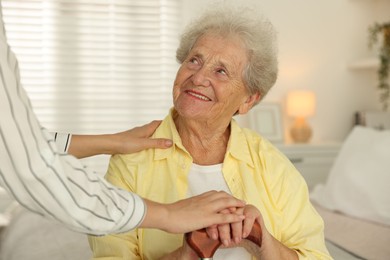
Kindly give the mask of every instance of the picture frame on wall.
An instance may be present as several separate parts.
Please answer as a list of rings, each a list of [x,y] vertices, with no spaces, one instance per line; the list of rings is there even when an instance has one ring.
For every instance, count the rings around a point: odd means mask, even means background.
[[[379,130],[386,130],[390,129],[390,112],[386,112],[380,111],[382,112],[364,111],[360,111],[356,113],[355,122],[356,125],[366,126],[372,128]]]
[[[281,105],[277,103],[261,103],[256,106],[252,108],[252,109],[249,113],[250,128],[256,131],[264,137],[270,141],[274,143],[282,143],[284,140],[284,134],[282,122]]]

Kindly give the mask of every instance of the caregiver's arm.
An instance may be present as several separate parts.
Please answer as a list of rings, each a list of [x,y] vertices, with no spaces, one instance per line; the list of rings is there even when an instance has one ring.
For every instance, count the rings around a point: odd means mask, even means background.
[[[75,157],[58,152],[52,135],[41,127],[33,111],[29,100],[20,82],[18,63],[6,40],[0,5],[0,109],[1,113],[0,122],[0,186],[4,187],[22,206],[38,214],[52,218],[72,229],[80,232],[99,235],[110,233],[126,232],[139,226],[144,219],[149,227],[160,226],[159,220],[150,220],[148,215],[156,208],[165,207],[161,205],[151,205],[147,214],[144,200],[135,194],[124,191],[110,185],[102,178],[84,166]],[[219,213],[212,212],[199,220],[199,226],[206,226],[212,220],[218,219]],[[184,224],[187,220],[184,217],[181,222],[182,233],[191,230]],[[238,204],[243,203],[238,200],[233,199],[231,204]],[[170,230],[170,227],[162,226],[163,230]],[[202,212],[202,207],[193,207],[199,211]]]
[[[140,226],[143,220],[146,227],[154,227],[174,232],[184,232],[214,223],[229,221],[218,213],[218,209],[203,216],[203,207],[193,203],[191,198],[182,204],[191,206],[189,210],[184,207],[179,207],[175,210],[182,219],[177,219],[178,226],[173,226],[168,221],[171,215],[167,214],[163,222],[150,216],[155,211],[169,212],[173,205],[166,205],[149,203],[148,214],[143,199],[136,195],[119,189],[109,184],[102,178],[84,166],[75,158],[57,151],[53,137],[50,133],[41,127],[30,105],[29,99],[20,84],[18,68],[15,56],[6,43],[4,35],[0,32],[0,109],[1,113],[0,122],[0,183],[22,206],[36,213],[50,217],[79,232],[101,235],[101,234],[125,232]],[[242,205],[241,201],[229,197],[229,202],[223,207],[233,207]],[[193,216],[194,211],[196,216],[202,216],[197,222],[196,226],[186,224],[189,217]],[[239,216],[231,214],[230,219],[240,220]],[[215,201],[211,204],[220,205],[219,201]],[[211,202],[205,205],[209,207]]]
[[[221,212],[227,209],[236,207],[241,208],[246,205],[245,203],[234,198],[225,192],[221,191],[210,191],[203,194],[169,204],[160,204],[147,200],[145,200],[148,209],[148,213],[140,227],[149,228],[157,228],[172,233],[183,233],[219,224],[237,222],[241,223],[244,218],[244,215],[236,212],[227,214],[222,214]]]
[[[62,147],[63,151],[73,155],[78,158],[82,158],[102,154],[122,154],[138,152],[144,149],[153,148],[168,148],[172,145],[172,141],[168,139],[153,139],[149,138],[154,132],[159,125],[161,121],[153,121],[148,124],[125,131],[113,134],[91,135],[70,135],[66,134],[65,136],[56,134],[60,142],[59,146]]]

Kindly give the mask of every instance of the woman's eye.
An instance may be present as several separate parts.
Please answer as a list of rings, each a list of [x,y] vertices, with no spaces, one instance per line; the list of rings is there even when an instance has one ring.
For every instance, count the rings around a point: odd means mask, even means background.
[[[199,63],[197,59],[196,58],[192,58],[188,61],[193,64],[198,64]]]
[[[224,75],[227,75],[227,73],[225,69],[218,69],[217,72]]]

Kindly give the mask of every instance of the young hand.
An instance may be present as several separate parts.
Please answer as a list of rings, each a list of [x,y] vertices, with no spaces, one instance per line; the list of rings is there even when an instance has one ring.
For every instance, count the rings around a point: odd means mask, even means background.
[[[152,227],[161,229],[171,233],[184,233],[196,230],[210,226],[214,226],[222,224],[240,222],[244,219],[244,214],[235,212],[225,213],[221,213],[224,209],[233,208],[241,208],[246,205],[244,202],[222,191],[210,191],[203,194],[169,204],[161,204],[145,200],[147,205],[147,211],[148,213],[140,227]],[[159,226],[153,226],[153,223],[157,224]]]
[[[152,139],[150,137],[154,132],[161,122],[162,121],[153,121],[147,124],[125,131],[113,134],[91,135],[72,135],[71,142],[69,148],[68,153],[78,158],[82,158],[102,154],[123,154],[139,152],[144,149],[153,148],[160,148],[162,149],[172,147],[172,141],[168,139]]]
[[[156,120],[149,123],[126,131],[113,134],[113,136],[117,141],[119,145],[119,149],[115,153],[123,154],[139,152],[139,151],[150,148],[162,148],[160,149],[168,148],[172,146],[172,140],[159,138],[153,139],[149,137],[155,132],[156,128],[160,125],[161,121],[160,120]]]

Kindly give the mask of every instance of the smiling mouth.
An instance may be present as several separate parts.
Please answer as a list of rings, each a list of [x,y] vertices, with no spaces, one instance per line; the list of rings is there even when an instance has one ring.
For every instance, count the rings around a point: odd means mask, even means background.
[[[205,101],[211,101],[211,99],[201,94],[191,91],[188,90],[184,92],[192,96]]]

